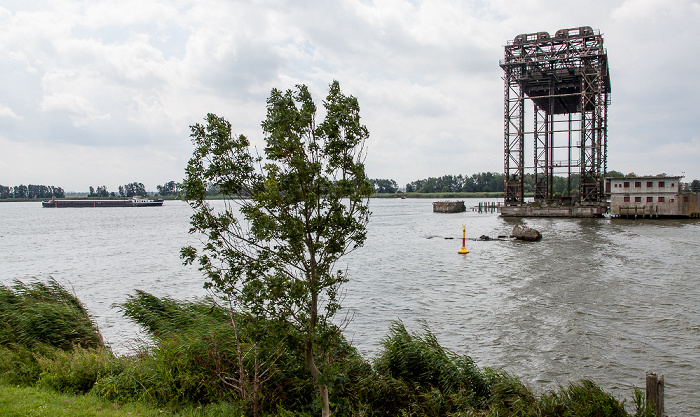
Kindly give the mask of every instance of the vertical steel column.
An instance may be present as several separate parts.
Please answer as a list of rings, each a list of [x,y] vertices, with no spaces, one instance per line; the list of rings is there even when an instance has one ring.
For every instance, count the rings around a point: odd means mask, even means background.
[[[519,86],[517,77],[521,70],[515,67],[511,67],[506,71],[504,79],[504,94],[505,98],[504,119],[504,141],[505,205],[523,204],[524,200],[524,102],[523,93]]]

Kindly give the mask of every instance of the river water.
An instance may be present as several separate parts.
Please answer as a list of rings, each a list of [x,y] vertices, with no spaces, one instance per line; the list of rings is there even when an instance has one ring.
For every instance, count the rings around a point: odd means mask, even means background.
[[[539,392],[585,378],[590,379],[617,397],[631,400],[634,387],[644,387],[646,370],[666,375],[666,413],[677,416],[700,415],[700,261],[700,221],[670,220],[566,219],[504,219],[493,213],[468,212],[453,214],[432,213],[430,199],[372,199],[370,206],[373,213],[365,246],[343,258],[338,266],[347,269],[350,277],[341,313],[353,317],[344,333],[367,358],[376,354],[392,320],[402,320],[409,330],[421,331],[426,325],[446,348],[472,357],[479,366],[504,369]],[[96,320],[106,340],[118,354],[127,354],[142,334],[113,307],[136,289],[179,299],[205,295],[201,273],[192,266],[183,266],[179,258],[180,247],[198,243],[198,237],[188,234],[190,207],[181,201],[166,201],[162,208],[44,209],[40,203],[0,203],[0,283],[52,278],[72,288]],[[535,228],[544,235],[541,242],[469,240],[482,236],[509,235],[516,223]],[[461,245],[462,225],[466,225],[468,255],[456,254]],[[469,208],[480,200],[465,200]]]

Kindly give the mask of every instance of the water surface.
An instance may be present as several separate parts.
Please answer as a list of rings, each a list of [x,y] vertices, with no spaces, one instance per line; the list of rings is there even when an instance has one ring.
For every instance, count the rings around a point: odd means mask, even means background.
[[[341,313],[353,316],[345,334],[367,357],[376,354],[392,320],[402,320],[410,330],[420,331],[427,325],[445,347],[470,356],[482,367],[502,368],[540,392],[584,378],[591,379],[616,396],[631,399],[633,386],[643,387],[646,370],[666,375],[666,412],[671,415],[700,415],[700,401],[695,393],[700,385],[700,270],[696,264],[700,248],[700,222],[688,220],[533,219],[505,219],[493,214],[471,212],[452,214],[432,213],[430,200],[371,200],[372,217],[365,246],[348,255],[338,266],[347,269],[350,276]],[[181,201],[167,201],[163,207],[91,209],[87,208],[43,209],[40,203],[0,203],[0,244],[2,281],[54,278],[72,287],[97,321],[105,338],[117,353],[127,353],[140,333],[111,306],[122,301],[136,289],[179,299],[205,295],[201,273],[191,266],[183,266],[179,257],[180,247],[197,243],[197,236],[188,234],[190,207]],[[516,223],[539,229],[544,239],[539,242],[467,240],[468,255],[459,255],[463,223],[467,228],[467,237],[508,235]],[[467,200],[468,208],[480,200]]]

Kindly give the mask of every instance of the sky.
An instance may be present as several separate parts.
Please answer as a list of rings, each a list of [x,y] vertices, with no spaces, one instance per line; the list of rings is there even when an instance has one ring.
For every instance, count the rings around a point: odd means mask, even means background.
[[[365,164],[368,177],[394,179],[401,186],[416,179],[490,171],[503,173],[503,72],[499,65],[506,43],[519,34],[588,26],[602,33],[609,60],[612,90],[608,115],[608,169],[645,175],[685,175],[685,182],[700,178],[700,82],[696,74],[700,63],[700,0],[463,0],[298,0],[195,0],[56,0],[52,1],[2,0],[0,14],[0,185],[38,184],[59,186],[68,191],[86,192],[90,186],[106,186],[110,192],[127,183],[143,182],[148,190],[172,180],[180,182],[193,149],[189,128],[212,112],[231,121],[234,135],[244,134],[261,150],[264,146],[260,124],[266,113],[265,102],[272,88],[284,90],[307,84],[319,107],[332,80],[339,80],[342,91],[359,99],[361,119],[370,131]]]

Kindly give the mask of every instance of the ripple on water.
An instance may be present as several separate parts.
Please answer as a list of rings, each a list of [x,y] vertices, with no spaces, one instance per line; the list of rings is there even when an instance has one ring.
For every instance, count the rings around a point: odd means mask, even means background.
[[[473,213],[433,214],[430,200],[371,200],[372,217],[365,246],[340,260],[338,267],[347,269],[349,277],[340,318],[353,317],[345,332],[362,354],[375,356],[392,320],[401,319],[410,331],[421,331],[426,324],[445,347],[470,356],[481,366],[503,368],[540,392],[587,377],[618,397],[631,398],[633,386],[644,385],[644,373],[650,370],[666,375],[666,408],[670,415],[700,415],[700,400],[694,391],[700,384],[700,273],[694,260],[700,252],[700,222],[563,219],[501,219],[497,215]],[[118,353],[130,352],[135,339],[144,336],[111,305],[122,302],[136,289],[181,299],[205,295],[202,278],[196,267],[182,266],[178,249],[198,242],[197,236],[188,235],[190,209],[185,203],[170,201],[158,209],[42,209],[39,203],[0,203],[0,251],[3,255],[3,281],[53,277],[71,286],[95,318],[105,337]],[[467,237],[508,235],[516,223],[538,228],[544,239],[537,243],[467,240],[468,255],[458,255],[463,224],[467,225]],[[466,200],[468,208],[480,200]]]

